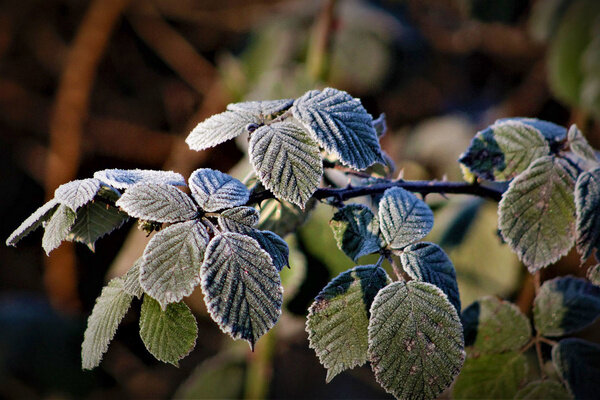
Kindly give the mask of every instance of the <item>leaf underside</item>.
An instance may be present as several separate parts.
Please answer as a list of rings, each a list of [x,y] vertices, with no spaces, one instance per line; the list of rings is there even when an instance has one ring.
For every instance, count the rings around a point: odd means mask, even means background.
[[[366,168],[376,162],[384,162],[382,156],[377,133],[373,125],[373,119],[366,111],[359,100],[344,92],[331,88],[327,88],[322,91],[316,90],[309,91],[295,101],[292,109],[294,117],[303,123],[313,138],[326,150],[337,157],[344,165],[361,170]]]
[[[99,365],[103,355],[107,350],[110,342],[114,336],[118,326],[130,306],[133,296],[123,290],[124,281],[120,278],[115,278],[102,290],[101,294],[96,300],[95,305],[89,318],[82,345],[82,369],[92,369]]]
[[[263,250],[253,238],[238,233],[226,232],[213,238],[207,248],[201,272],[202,286],[206,304],[211,316],[223,331],[229,334],[235,339],[239,338],[247,340],[251,346],[276,323],[281,313],[283,291],[279,275],[269,254]]]
[[[143,290],[158,301],[164,310],[167,304],[180,301],[184,297],[190,295],[195,287],[200,283],[200,272],[206,247],[209,239],[207,231],[199,221],[189,221],[169,226],[156,234],[150,241],[144,250],[143,261],[141,268],[140,280]]]
[[[327,383],[342,371],[364,364],[367,360],[369,312],[372,303],[378,291],[391,282],[385,271],[380,267],[373,265],[355,267],[340,274],[325,287],[318,295],[310,308],[306,323],[306,330],[309,335],[310,347],[314,349],[320,361],[327,370]]]
[[[120,189],[125,189],[135,184],[143,182],[148,183],[182,186],[186,185],[185,180],[181,174],[171,171],[152,170],[132,169],[128,170],[116,169],[107,169],[93,173],[95,178],[115,188]]]
[[[201,208],[206,211],[212,212],[224,209],[243,205],[248,201],[249,195],[249,191],[243,183],[232,177],[219,171],[206,168],[194,171],[190,177],[189,184],[193,197]]]
[[[164,223],[169,223],[187,221],[196,217],[198,213],[197,207],[189,196],[176,187],[164,184],[144,183],[140,183],[129,187],[116,203],[117,206],[121,208],[131,216],[139,219]]]
[[[584,172],[578,177],[575,189],[576,219],[577,245],[577,249],[580,254],[583,261],[590,257],[594,251],[600,249],[600,214],[598,211],[600,208],[600,167],[588,172]]]
[[[262,184],[278,198],[289,201],[303,208],[320,183],[323,173],[321,154],[317,145],[299,126],[289,122],[283,122],[261,127],[252,133],[249,144],[250,160]]]
[[[160,361],[167,362],[177,366],[179,360],[191,352],[195,345],[198,331],[197,322],[191,311],[185,303],[181,302],[169,304],[165,311],[162,310],[159,303],[148,295],[144,295],[140,315],[140,336],[146,347],[149,352]]]
[[[355,261],[362,256],[379,251],[382,246],[381,239],[379,236],[379,222],[371,210],[366,206],[358,204],[350,204],[340,209],[334,214],[330,224],[338,246],[348,256]]]
[[[86,244],[93,252],[96,241],[102,237],[121,227],[128,219],[128,215],[117,208],[111,205],[99,202],[90,202],[79,209],[74,223],[67,238],[70,240]]]
[[[431,210],[425,202],[419,199],[413,194],[399,187],[395,187],[386,190],[379,204],[379,219],[380,227],[383,237],[392,249],[400,249],[425,237],[431,230],[433,226],[433,214]]]
[[[499,227],[501,235],[532,273],[554,262],[567,253],[573,245],[575,237],[575,205],[573,192],[576,173],[564,159],[547,156],[535,160],[530,167],[512,181],[499,204]]]
[[[451,384],[460,371],[465,357],[462,327],[456,310],[440,289],[428,283],[412,281],[408,282],[398,281],[388,285],[378,293],[371,307],[371,316],[368,329],[369,345],[368,354],[377,381],[386,390],[398,398],[425,399],[435,398]]]

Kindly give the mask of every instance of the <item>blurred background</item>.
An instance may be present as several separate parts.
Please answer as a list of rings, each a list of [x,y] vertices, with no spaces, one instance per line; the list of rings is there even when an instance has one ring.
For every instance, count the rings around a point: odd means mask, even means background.
[[[299,96],[308,89],[331,86],[351,92],[374,116],[386,112],[389,131],[381,143],[407,179],[463,179],[456,160],[478,130],[505,116],[539,117],[563,125],[577,123],[594,147],[600,147],[600,8],[597,0],[376,0],[253,0],[1,0],[0,5],[0,122],[1,238],[5,238],[61,184],[106,168],[172,169],[186,176],[197,167],[211,167],[242,177],[245,165],[243,144],[231,142],[200,153],[189,150],[183,140],[196,123],[224,109],[229,102]],[[259,341],[255,351],[223,334],[206,313],[199,290],[186,300],[198,318],[199,336],[195,350],[177,368],[155,361],[146,351],[138,333],[139,302],[127,314],[101,365],[93,371],[80,371],[80,347],[87,318],[103,285],[112,277],[123,274],[141,253],[148,239],[131,223],[98,242],[94,253],[84,246],[65,243],[47,258],[42,250],[39,230],[13,248],[0,246],[0,398],[8,398],[333,398],[390,398],[375,382],[368,366],[347,371],[325,385],[325,371],[308,345],[304,324],[308,305],[329,280],[354,265],[336,246],[328,225],[333,208],[319,204],[306,225],[292,216],[270,228],[288,231],[292,269],[284,271],[285,307],[279,324]],[[427,198],[437,214],[434,231],[426,239],[442,244],[456,265],[463,306],[489,293],[510,299],[528,313],[534,291],[529,275],[496,234],[496,204],[456,195],[450,199]],[[577,254],[571,254],[544,271],[544,278],[567,273],[582,275]]]

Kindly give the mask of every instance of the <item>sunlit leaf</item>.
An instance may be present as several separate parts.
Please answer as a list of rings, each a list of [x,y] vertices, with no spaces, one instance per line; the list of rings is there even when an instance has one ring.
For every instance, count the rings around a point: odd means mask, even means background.
[[[448,296],[448,299],[459,313],[461,309],[461,305],[454,266],[448,256],[440,247],[433,243],[425,242],[419,242],[405,248],[400,256],[402,266],[408,275],[415,280],[430,283],[438,287]]]
[[[322,161],[318,145],[298,126],[289,122],[283,122],[261,127],[252,133],[249,144],[249,150],[250,160],[262,184],[278,198],[289,201],[303,208],[311,196],[318,187],[323,174]]]
[[[159,222],[178,222],[190,220],[196,217],[198,213],[197,207],[189,196],[176,187],[165,184],[142,183],[129,187],[116,203],[116,205],[121,208],[131,216],[140,219]]]
[[[75,180],[62,185],[57,188],[55,192],[55,199],[60,203],[68,206],[75,212],[82,206],[92,201],[98,191],[99,191],[101,184],[100,180],[93,178],[88,178],[90,179]]]
[[[189,221],[182,223],[174,224],[158,232],[150,241],[144,250],[143,261],[140,278],[141,285],[145,292],[158,301],[163,309],[170,303],[176,302],[189,295],[200,282],[200,271],[205,251],[209,238],[207,231],[199,221]]]
[[[226,229],[231,230],[227,228],[229,224],[240,224],[244,225],[248,227],[253,227],[258,223],[260,216],[259,212],[255,208],[249,207],[235,207],[230,209],[224,210],[220,215],[218,219],[221,226]]]
[[[228,104],[226,110],[244,113],[252,114],[265,119],[279,114],[292,106],[294,99],[281,99],[280,100],[252,101]]]
[[[551,145],[562,140],[566,138],[567,134],[567,129],[563,126],[554,123],[549,121],[541,120],[536,118],[518,117],[512,117],[508,118],[503,118],[496,121],[498,123],[513,121],[522,123],[532,127],[538,130]]]
[[[327,370],[327,383],[342,371],[364,364],[367,360],[369,312],[372,302],[379,290],[392,281],[381,267],[373,265],[355,267],[339,275],[326,286],[316,297],[314,303],[310,306],[306,324],[306,330],[309,335],[310,347],[314,349],[320,361]]]
[[[441,290],[429,283],[413,281],[407,282],[397,281],[380,290],[373,302],[368,330],[369,343],[368,354],[377,381],[389,392],[398,398],[425,399],[434,399],[451,384],[460,371],[465,357],[462,327],[456,310]]]
[[[489,127],[477,133],[466,152],[461,155],[459,161],[472,172],[484,179],[503,181],[512,179],[527,168],[534,159],[550,154],[550,146],[538,129],[519,121],[511,120],[504,121],[498,121]]]
[[[96,299],[96,303],[88,320],[81,351],[83,369],[92,369],[100,364],[103,354],[107,351],[109,343],[113,338],[119,324],[129,308],[132,300],[134,297],[123,290],[123,280],[120,278],[115,278],[108,283],[103,289],[100,296]]]
[[[394,249],[400,249],[425,237],[431,230],[433,226],[433,214],[431,210],[424,201],[420,200],[413,194],[399,187],[395,187],[386,190],[379,204],[379,219],[381,232],[387,244]]]
[[[330,225],[339,248],[348,256],[355,261],[362,256],[379,251],[383,246],[382,241],[379,235],[379,222],[371,210],[366,206],[358,204],[350,204],[336,211],[330,223]]]
[[[552,350],[552,360],[559,374],[569,390],[573,394],[576,399],[593,399],[598,397],[598,384],[600,381],[600,345],[577,338],[562,339]]]
[[[189,184],[193,197],[201,208],[206,211],[212,212],[245,204],[248,200],[249,196],[249,191],[243,183],[236,179],[220,171],[204,168],[193,172],[189,179]]]
[[[514,399],[525,400],[537,400],[541,399],[548,400],[561,400],[572,399],[572,397],[564,386],[559,382],[547,379],[545,380],[539,380],[531,382],[516,393]]]
[[[499,354],[490,354],[482,355],[477,358],[468,358],[464,364],[463,368],[454,385],[453,394],[453,398],[458,399],[472,399],[477,398],[484,399],[510,399],[514,397],[523,381],[527,378],[528,367],[526,358],[521,354],[517,352],[510,352]]]
[[[269,254],[260,248],[256,240],[238,233],[226,232],[213,238],[207,248],[201,271],[203,292],[208,310],[221,329],[233,337],[247,340],[251,346],[276,323],[281,313],[283,291],[278,273]]]
[[[128,170],[116,169],[108,169],[95,172],[93,177],[105,183],[117,189],[124,189],[141,182],[148,183],[182,186],[186,185],[185,180],[181,174],[171,171],[132,169]]]
[[[187,137],[185,141],[191,149],[199,151],[207,149],[234,138],[247,131],[247,127],[261,123],[260,119],[253,115],[245,112],[231,111],[226,111],[210,117],[197,125]]]
[[[567,137],[568,141],[571,151],[580,157],[588,161],[597,162],[594,149],[590,145],[582,133],[574,123],[569,129]]]
[[[72,209],[65,205],[61,204],[56,210],[45,226],[45,231],[42,240],[42,246],[47,255],[61,244],[68,236],[71,228],[75,221],[76,214]]]
[[[128,215],[117,208],[111,205],[96,201],[88,203],[78,209],[74,225],[71,228],[67,239],[85,244],[94,252],[95,242],[100,238],[120,227],[128,220]]]
[[[322,91],[316,90],[309,91],[295,101],[292,109],[294,117],[303,123],[315,140],[326,150],[337,157],[343,164],[356,169],[364,169],[376,162],[383,162],[380,146],[371,115],[365,110],[360,101],[347,93],[333,88],[327,88]]]
[[[39,208],[31,215],[16,229],[11,234],[6,241],[6,246],[15,246],[19,241],[51,218],[56,209],[60,206],[56,199],[52,199]]]
[[[577,249],[581,256],[582,260],[584,260],[591,256],[594,250],[600,250],[600,214],[598,211],[600,208],[600,167],[588,172],[584,172],[578,177],[575,189],[576,221]]]
[[[462,319],[466,346],[471,346],[476,354],[502,353],[508,351],[517,351],[527,344],[531,337],[531,326],[528,318],[514,304],[500,300],[495,297],[489,296],[481,299],[468,306],[462,313]]]
[[[573,193],[576,173],[566,161],[560,158],[548,156],[535,160],[529,168],[512,181],[499,204],[499,228],[502,236],[532,273],[554,262],[567,253],[573,245],[575,237],[575,205]]]
[[[545,282],[541,287],[539,292],[535,299],[533,312],[536,329],[544,336],[561,336],[576,332],[592,324],[600,315],[600,287],[594,285],[584,279],[568,276],[553,279]]]
[[[124,274],[122,278],[123,282],[123,290],[127,293],[137,298],[141,298],[144,293],[143,289],[140,282],[141,267],[143,263],[143,257],[139,257],[135,262],[131,268]]]
[[[159,303],[148,295],[144,295],[140,316],[140,336],[146,347],[149,352],[160,361],[167,362],[177,366],[179,360],[186,356],[195,346],[198,330],[197,324],[195,318],[186,304],[182,302],[169,304],[165,311],[162,310]]]

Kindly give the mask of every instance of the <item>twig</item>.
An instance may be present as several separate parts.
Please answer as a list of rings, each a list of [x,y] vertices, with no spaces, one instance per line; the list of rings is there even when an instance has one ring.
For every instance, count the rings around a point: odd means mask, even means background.
[[[463,182],[435,181],[389,181],[391,182],[381,183],[371,185],[342,188],[320,188],[315,191],[313,195],[315,199],[322,200],[328,198],[335,198],[341,200],[346,200],[357,197],[382,193],[386,190],[393,187],[400,187],[406,190],[424,195],[432,193],[447,194],[468,194],[499,201],[501,198],[503,191],[485,186]],[[269,199],[274,197],[270,191],[253,192],[247,203],[248,205],[257,204],[264,200]]]

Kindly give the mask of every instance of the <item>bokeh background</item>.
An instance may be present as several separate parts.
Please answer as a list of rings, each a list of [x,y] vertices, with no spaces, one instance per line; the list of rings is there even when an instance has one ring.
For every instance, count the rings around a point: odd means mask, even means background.
[[[183,140],[196,123],[224,109],[229,102],[298,96],[310,88],[333,86],[360,98],[371,114],[386,113],[389,131],[381,143],[407,179],[463,179],[456,160],[478,130],[505,116],[537,117],[565,125],[577,123],[594,147],[600,147],[600,12],[597,0],[370,0],[253,0],[1,0],[0,5],[0,237],[5,238],[61,184],[106,168],[141,168],[177,170],[185,176],[198,167],[208,167],[243,175],[245,166],[243,143],[230,142],[200,153],[189,150]],[[148,239],[131,223],[97,243],[94,254],[84,246],[65,243],[47,258],[40,247],[40,231],[23,240],[16,249],[0,246],[0,397],[5,398],[390,398],[375,382],[368,366],[351,370],[325,385],[325,371],[308,345],[303,319],[313,298],[330,279],[354,264],[336,246],[328,225],[333,209],[319,204],[307,223],[285,238],[290,242],[292,269],[284,271],[285,309],[279,325],[257,343],[256,352],[222,334],[206,313],[199,290],[186,300],[198,318],[200,330],[196,348],[177,368],[155,361],[145,350],[138,333],[139,304],[133,303],[100,367],[89,373],[80,370],[80,347],[87,318],[103,285],[112,277],[123,274],[143,250]],[[534,290],[529,274],[497,236],[495,204],[457,195],[451,199],[427,198],[437,214],[434,231],[427,239],[441,243],[456,265],[463,305],[487,294],[503,296],[528,313]],[[571,254],[544,272],[544,278],[567,273],[582,275],[577,255]]]

